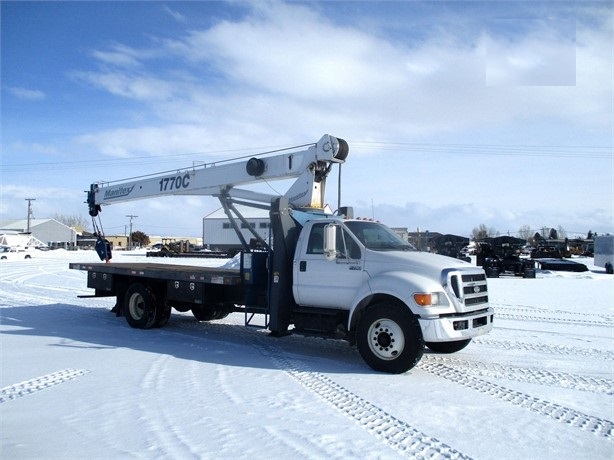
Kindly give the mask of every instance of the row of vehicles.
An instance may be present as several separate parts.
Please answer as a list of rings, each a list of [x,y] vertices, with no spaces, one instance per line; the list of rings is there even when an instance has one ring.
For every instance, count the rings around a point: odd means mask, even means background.
[[[571,260],[571,254],[567,241],[543,240],[528,252],[526,248],[526,241],[522,239],[506,236],[492,238],[488,238],[476,243],[476,264],[485,270],[487,277],[498,277],[502,275],[521,276],[525,278],[536,278],[536,268],[547,270],[579,272],[588,271],[588,266],[578,261]],[[594,265],[605,268],[606,273],[613,273],[614,257],[614,235],[594,236]]]

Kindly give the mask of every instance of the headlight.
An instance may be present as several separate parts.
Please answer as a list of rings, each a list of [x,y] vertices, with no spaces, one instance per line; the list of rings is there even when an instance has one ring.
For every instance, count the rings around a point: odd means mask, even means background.
[[[425,307],[433,306],[448,305],[444,294],[439,292],[435,292],[433,293],[414,293],[413,297],[417,305]]]

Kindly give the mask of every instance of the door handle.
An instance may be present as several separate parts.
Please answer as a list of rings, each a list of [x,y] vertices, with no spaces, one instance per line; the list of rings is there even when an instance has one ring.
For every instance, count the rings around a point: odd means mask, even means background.
[[[307,266],[307,262],[305,261],[300,261],[299,266],[299,271],[304,272],[306,271]]]

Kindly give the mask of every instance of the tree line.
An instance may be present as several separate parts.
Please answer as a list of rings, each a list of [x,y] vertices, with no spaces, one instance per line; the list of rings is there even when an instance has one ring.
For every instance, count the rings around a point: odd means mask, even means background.
[[[564,239],[568,238],[567,233],[563,227],[559,226],[556,228],[544,226],[537,230],[532,229],[529,225],[523,225],[518,230],[516,234],[507,236],[514,236],[531,243],[541,240],[555,240]],[[492,238],[502,236],[500,232],[493,227],[489,227],[484,224],[481,224],[472,230],[471,238],[476,241],[483,240],[486,238]],[[592,240],[593,236],[593,232],[589,230],[586,237],[587,240]]]

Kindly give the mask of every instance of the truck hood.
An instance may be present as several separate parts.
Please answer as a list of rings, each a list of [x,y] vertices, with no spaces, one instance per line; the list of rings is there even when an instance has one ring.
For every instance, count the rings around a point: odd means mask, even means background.
[[[433,279],[439,279],[442,270],[453,268],[478,268],[471,264],[454,258],[426,252],[414,251],[379,251],[367,250],[365,260],[367,267],[380,264],[385,265],[385,269],[390,271],[399,270],[407,270],[413,272],[422,274]]]

